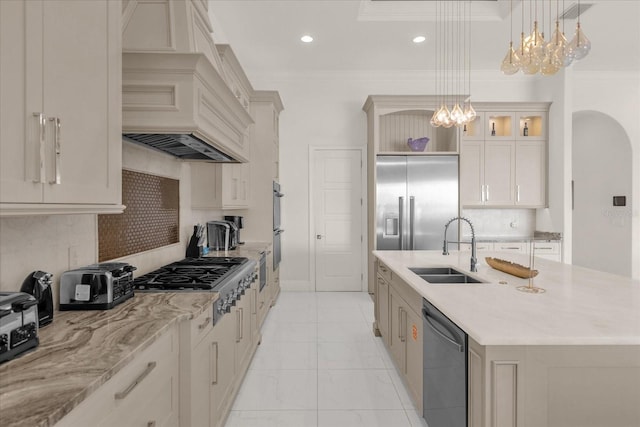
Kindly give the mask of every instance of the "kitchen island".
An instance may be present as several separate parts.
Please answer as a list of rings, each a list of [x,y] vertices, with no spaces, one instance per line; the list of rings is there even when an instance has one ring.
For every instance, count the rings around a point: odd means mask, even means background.
[[[469,335],[468,368],[468,404],[469,426],[577,426],[610,426],[628,427],[640,425],[640,281],[596,271],[536,258],[534,268],[540,271],[533,284],[547,291],[538,295],[520,292],[515,288],[528,285],[528,279],[521,279],[493,269],[480,257],[477,272],[471,274],[469,252],[453,252],[445,257],[440,251],[373,251],[377,261],[378,289],[388,289],[386,294],[376,291],[376,330],[380,331],[387,346],[392,347],[390,338],[398,329],[392,324],[398,316],[391,311],[398,305],[389,299],[389,295],[407,303],[402,313],[420,313],[421,301],[424,297]],[[412,272],[409,267],[451,266],[486,283],[468,284],[430,284]],[[411,387],[411,361],[418,358],[406,343],[402,368],[415,400],[421,400],[421,382]],[[422,322],[409,315],[413,337],[404,333],[405,342],[421,342]],[[487,253],[487,255],[528,266],[528,256],[515,254]]]

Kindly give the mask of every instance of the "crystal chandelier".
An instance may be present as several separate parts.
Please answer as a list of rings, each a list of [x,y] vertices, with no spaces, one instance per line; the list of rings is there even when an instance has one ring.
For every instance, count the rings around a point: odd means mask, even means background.
[[[525,0],[522,0],[522,22],[520,44],[514,49],[512,36],[513,32],[513,0],[510,0],[511,10],[511,20],[510,31],[511,39],[508,50],[501,64],[501,71],[507,75],[513,75],[519,71],[531,75],[538,73],[546,76],[555,74],[563,67],[569,66],[575,60],[580,60],[588,54],[591,48],[591,43],[582,30],[580,22],[580,0],[578,0],[578,18],[574,35],[569,43],[560,27],[559,0],[555,0],[556,11],[555,28],[548,42],[544,37],[544,31],[545,5],[548,5],[549,27],[551,33],[553,0],[540,0],[542,23],[539,27],[538,14],[538,0],[528,0],[529,7],[530,27],[531,31],[529,35],[525,35]]]
[[[453,126],[461,127],[475,119],[476,113],[469,98],[464,99],[459,93],[465,90],[465,79],[470,94],[470,43],[471,37],[469,21],[471,1],[454,2],[437,0],[436,5],[436,87],[436,91],[439,95],[439,106],[434,113],[430,122],[432,126],[449,128]],[[450,109],[447,104],[451,105]]]

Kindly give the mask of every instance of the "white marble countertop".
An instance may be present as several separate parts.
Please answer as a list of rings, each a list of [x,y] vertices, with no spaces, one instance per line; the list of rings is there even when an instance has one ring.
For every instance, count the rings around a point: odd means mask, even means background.
[[[443,256],[440,251],[373,251],[374,255],[387,265],[399,277],[432,303],[481,345],[640,345],[640,281],[611,274],[537,258],[533,267],[540,272],[534,280],[534,285],[545,289],[546,293],[532,294],[517,291],[516,287],[528,284],[528,279],[521,279],[494,269],[487,265],[483,256],[478,257],[478,273],[470,273],[470,262],[469,253],[452,251],[449,256]],[[487,282],[478,284],[429,284],[408,269],[408,267],[453,266],[464,272]],[[526,255],[498,252],[482,254],[529,266],[529,261]]]

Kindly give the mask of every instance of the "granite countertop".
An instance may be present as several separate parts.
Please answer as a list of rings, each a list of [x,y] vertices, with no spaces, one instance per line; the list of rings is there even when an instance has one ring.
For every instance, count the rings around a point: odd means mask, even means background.
[[[540,272],[534,280],[534,285],[546,289],[545,293],[531,294],[515,290],[519,286],[525,286],[530,282],[494,269],[487,265],[483,257],[479,257],[477,273],[470,273],[470,258],[468,252],[451,251],[451,255],[444,257],[440,251],[374,251],[374,255],[387,265],[394,273],[432,303],[481,345],[640,345],[640,281],[629,278],[543,259],[536,258],[534,268]],[[477,284],[429,284],[408,269],[408,267],[452,266],[486,282]],[[528,255],[487,251],[486,255],[529,266]]]
[[[40,344],[36,349],[0,366],[0,423],[3,427],[28,426],[49,426],[55,423],[130,362],[136,354],[150,345],[175,323],[195,317],[209,307],[218,297],[218,293],[141,293],[110,310],[100,311],[72,311],[56,312],[52,323],[39,331]]]

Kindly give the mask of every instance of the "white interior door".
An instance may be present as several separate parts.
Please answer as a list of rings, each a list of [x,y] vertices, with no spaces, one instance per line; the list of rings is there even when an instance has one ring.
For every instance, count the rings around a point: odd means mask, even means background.
[[[315,291],[361,291],[363,284],[363,258],[362,254],[363,240],[362,213],[362,151],[358,149],[317,149],[312,153],[313,173],[311,186],[312,196],[311,212],[314,217],[315,265]]]

